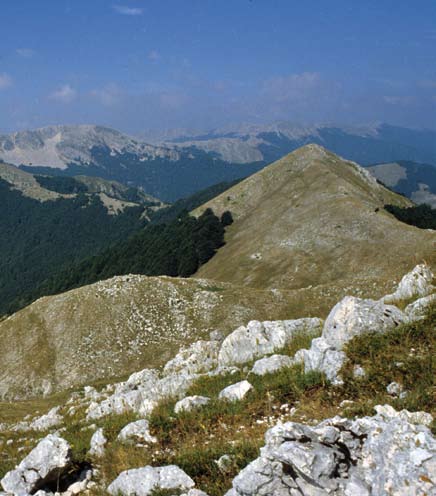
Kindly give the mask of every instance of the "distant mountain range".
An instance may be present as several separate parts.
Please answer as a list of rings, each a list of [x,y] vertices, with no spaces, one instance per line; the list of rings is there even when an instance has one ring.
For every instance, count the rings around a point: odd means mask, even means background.
[[[71,126],[56,126],[0,136],[0,158],[28,171],[70,176],[79,175],[98,176],[141,188],[148,194],[170,202],[217,183],[247,177],[272,162],[308,143],[319,144],[346,158],[366,166],[376,164],[404,161],[429,164],[436,167],[436,131],[407,129],[386,124],[364,127],[341,127],[329,125],[302,127],[283,122],[263,126],[251,125],[229,127],[202,133],[178,131],[161,134],[149,133],[139,138],[133,138],[109,128],[91,125]],[[431,192],[434,185],[423,182]]]
[[[266,163],[261,162],[254,164],[231,164],[197,147],[166,145],[151,145],[106,127],[86,125],[79,126],[56,126],[0,136],[0,159],[33,173],[54,174],[67,176],[88,175],[119,181],[130,186],[140,187],[148,194],[155,196],[165,201],[173,201],[215,184],[248,176],[263,167]]]
[[[424,164],[407,161],[398,161],[398,162],[379,164],[369,167],[369,169],[374,176],[390,188],[408,197],[418,204],[426,203],[436,208],[436,167],[430,164]]]
[[[154,135],[154,143],[176,144],[180,147],[195,147],[217,155],[221,159],[231,163],[250,163],[258,161],[270,163],[282,157],[288,153],[308,143],[318,144],[345,158],[355,161],[364,166],[376,163],[406,160],[436,164],[436,131],[411,129],[382,124],[363,127],[345,127],[331,125],[311,126],[297,126],[285,121],[264,125],[253,125],[231,126],[199,134],[182,133],[178,137],[163,135],[160,140]]]

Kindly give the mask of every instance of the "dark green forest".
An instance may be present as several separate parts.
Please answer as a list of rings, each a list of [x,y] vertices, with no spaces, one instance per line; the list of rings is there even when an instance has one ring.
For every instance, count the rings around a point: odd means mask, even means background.
[[[79,193],[73,198],[42,202],[30,198],[11,188],[8,182],[0,180],[0,195],[2,202],[0,249],[0,315],[14,312],[41,296],[81,284],[74,274],[81,262],[88,268],[90,258],[101,254],[110,259],[108,266],[99,259],[102,268],[98,277],[142,270],[142,273],[176,275],[187,275],[197,263],[202,263],[208,248],[201,247],[200,234],[196,235],[198,259],[185,257],[175,268],[156,255],[154,262],[145,266],[141,258],[145,243],[151,242],[155,247],[160,244],[159,235],[166,239],[174,236],[180,243],[183,229],[193,227],[192,221],[186,220],[184,211],[192,210],[233,185],[228,183],[221,183],[155,212],[147,209],[149,221],[143,216],[144,206],[129,208],[117,215],[109,215],[98,195]],[[81,183],[72,178],[44,177],[40,182],[47,188],[68,192],[79,191]],[[112,246],[116,245],[118,251],[122,250],[120,243],[129,241],[129,257],[136,248],[142,252],[128,265],[121,259],[115,264],[110,256]],[[92,271],[83,275],[83,283],[96,280],[96,265]],[[166,226],[180,217],[185,220],[178,223],[179,228]],[[168,246],[162,242],[162,253],[168,253]],[[144,235],[147,224],[151,231]],[[137,191],[132,188],[132,197]],[[138,237],[130,239],[137,232]]]
[[[399,220],[405,223],[424,229],[432,229],[436,230],[436,209],[433,209],[431,206],[424,204],[411,207],[404,208],[393,205],[385,205],[385,209],[392,214]]]
[[[26,197],[18,191],[11,189],[7,182],[0,180],[0,196],[2,200],[2,212],[0,218],[0,315],[20,307],[20,296],[25,294],[67,265],[80,260],[107,247],[116,242],[126,238],[144,226],[146,221],[140,217],[144,208],[129,208],[117,216],[109,215],[98,196],[81,194],[73,198],[42,202]],[[12,301],[16,302],[11,306]]]
[[[117,275],[122,275],[131,273],[152,276],[162,275],[187,277],[195,273],[201,265],[205,263],[215,254],[217,249],[224,244],[224,225],[232,224],[232,218],[230,212],[225,212],[220,220],[211,210],[207,209],[202,215],[196,218],[185,212],[170,223],[149,225],[129,238],[95,256],[87,258],[77,265],[72,265],[66,269],[57,273],[34,290],[21,297],[21,303],[25,297],[27,303],[43,295],[53,294],[96,282]]]

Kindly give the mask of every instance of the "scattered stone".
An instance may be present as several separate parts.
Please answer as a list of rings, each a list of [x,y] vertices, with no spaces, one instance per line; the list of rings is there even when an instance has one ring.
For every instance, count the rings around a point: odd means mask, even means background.
[[[223,389],[219,394],[219,399],[225,399],[231,401],[237,401],[242,400],[253,387],[246,379],[242,381],[237,383],[229,386]]]
[[[256,361],[253,366],[251,372],[256,375],[261,375],[270,374],[279,370],[287,367],[291,367],[294,363],[291,357],[284,355],[271,355],[273,356],[266,357]]]
[[[164,366],[163,373],[165,375],[171,375],[183,373],[188,375],[193,374],[205,373],[217,367],[218,363],[218,352],[221,344],[216,340],[211,341],[197,341],[187,348],[181,349],[177,355]]]
[[[103,429],[100,428],[96,430],[91,438],[89,454],[92,456],[99,457],[103,456],[105,452],[105,447],[107,440],[103,433]]]
[[[156,443],[157,441],[156,437],[155,437],[150,434],[148,420],[143,419],[130,423],[123,428],[119,434],[117,439],[120,441],[132,441],[146,443]]]
[[[402,385],[396,382],[391,382],[386,388],[387,393],[393,396],[398,396],[402,393],[403,389]]]
[[[193,396],[186,397],[181,400],[177,402],[174,409],[175,413],[179,413],[183,411],[190,411],[194,409],[202,407],[210,402],[210,398],[202,396],[195,395]]]
[[[60,406],[53,408],[46,414],[35,418],[32,422],[24,421],[18,423],[11,429],[14,431],[20,431],[24,432],[32,430],[43,432],[55,427],[59,426],[63,421],[63,417],[59,414]]]
[[[363,367],[357,364],[353,366],[353,377],[356,378],[361,378],[365,377],[366,373]]]
[[[317,318],[304,318],[299,320],[269,321],[262,322],[256,321],[250,321],[247,326],[241,326],[225,338],[219,351],[218,360],[220,366],[240,365],[273,353],[288,344],[298,333],[313,333],[321,329],[322,321]]]
[[[427,427],[411,423],[408,419],[409,412],[403,414],[392,409],[395,415],[379,415],[352,420],[339,417],[328,419],[313,427],[291,422],[275,426],[265,434],[266,445],[262,448],[260,457],[244,468],[233,481],[233,487],[226,496],[241,496],[278,495],[295,496],[308,495],[325,496],[329,495],[364,496],[388,494],[403,495],[434,494],[436,490],[434,478],[436,467],[436,440]]]
[[[107,490],[112,496],[149,496],[155,491],[162,490],[186,491],[193,488],[195,483],[185,472],[175,465],[160,467],[154,467],[148,466],[141,468],[124,471],[110,484]]]
[[[15,469],[7,473],[1,481],[4,490],[16,496],[26,496],[57,482],[63,472],[67,472],[71,466],[72,462],[71,455],[71,450],[67,441],[55,435],[51,434],[43,439],[21,462]]]
[[[225,474],[231,471],[234,465],[234,461],[235,461],[234,457],[227,454],[221,456],[218,460],[215,460],[215,462],[221,472]]]

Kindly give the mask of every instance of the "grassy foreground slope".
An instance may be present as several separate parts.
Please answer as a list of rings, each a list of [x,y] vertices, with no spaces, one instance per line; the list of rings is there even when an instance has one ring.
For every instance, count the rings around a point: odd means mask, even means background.
[[[226,244],[218,252],[216,256],[198,271],[198,277],[214,279],[257,288],[295,289],[321,285],[340,288],[348,286],[373,295],[374,288],[381,296],[386,289],[386,281],[397,280],[417,263],[425,259],[432,266],[436,260],[436,232],[417,229],[400,222],[382,208],[386,204],[405,206],[411,205],[409,200],[383,187],[364,169],[352,162],[346,161],[316,145],[306,145],[238,184],[196,210],[195,215],[210,207],[218,215],[227,210],[231,211],[235,221],[226,232]]]
[[[376,332],[355,338],[347,344],[346,352],[349,359],[342,369],[343,385],[333,387],[317,372],[305,374],[300,364],[260,377],[244,372],[200,379],[191,388],[188,394],[199,394],[213,398],[208,405],[191,412],[174,413],[174,401],[169,400],[161,402],[150,418],[151,432],[157,439],[157,443],[146,447],[126,444],[116,439],[119,432],[126,424],[138,418],[132,414],[115,415],[98,420],[96,425],[103,428],[108,442],[103,458],[95,460],[87,454],[93,429],[85,429],[85,408],[78,408],[69,418],[63,436],[73,445],[75,459],[98,463],[100,471],[98,481],[101,485],[90,494],[105,494],[103,488],[124,470],[147,465],[157,466],[175,464],[187,472],[196,482],[196,486],[211,496],[222,496],[231,486],[231,481],[243,467],[257,457],[267,429],[278,422],[294,421],[312,425],[324,419],[338,415],[350,418],[374,414],[373,407],[378,404],[390,404],[397,410],[426,411],[436,417],[436,374],[434,359],[436,351],[436,309],[433,305],[424,320],[399,327],[383,335]],[[0,444],[4,444],[0,456],[0,478],[26,455],[45,433],[37,432],[22,433],[0,432]],[[35,408],[45,412],[53,405],[60,404],[61,397],[19,403],[12,405],[0,404],[0,415],[6,422],[16,422],[28,413],[35,414]],[[253,391],[240,402],[230,403],[217,399],[219,391],[224,387],[246,378],[254,385]],[[301,347],[310,347],[311,336],[301,336],[295,338],[281,353],[291,356]],[[408,394],[401,398],[388,394],[385,387],[394,380],[403,386]],[[225,454],[230,456],[230,463],[221,470],[215,462]],[[352,375],[355,364],[364,368],[366,375],[359,379]],[[436,423],[432,423],[432,431],[436,435]],[[68,406],[61,411],[66,414]]]
[[[298,296],[295,300],[286,292],[247,290],[227,284],[217,284],[206,280],[128,275],[110,279],[54,296],[42,298],[20,311],[0,322],[0,398],[11,399],[45,395],[77,385],[126,375],[142,368],[159,366],[173,356],[181,346],[207,336],[210,331],[217,329],[227,333],[252,319],[282,319],[303,312]]]

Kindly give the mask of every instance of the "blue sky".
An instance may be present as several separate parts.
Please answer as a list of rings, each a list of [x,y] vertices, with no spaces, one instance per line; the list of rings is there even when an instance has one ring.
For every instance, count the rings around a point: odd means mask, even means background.
[[[436,128],[436,0],[359,1],[325,0],[159,0],[2,0],[0,7],[0,132],[64,123],[100,123],[131,133],[139,133],[148,129],[183,128],[206,129],[238,122],[266,122],[284,120],[305,124],[328,122],[343,124],[363,124],[381,121],[405,126]]]

